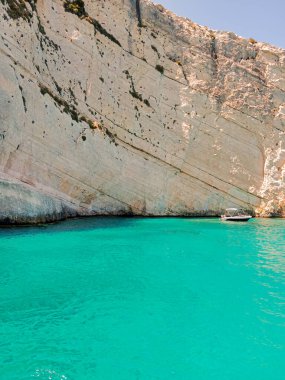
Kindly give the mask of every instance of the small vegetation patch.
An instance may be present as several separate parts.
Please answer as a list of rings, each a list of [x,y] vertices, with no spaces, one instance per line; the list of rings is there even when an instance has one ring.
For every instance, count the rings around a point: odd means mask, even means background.
[[[121,46],[120,42],[111,34],[96,20],[93,17],[92,21],[93,27],[94,25],[95,30],[102,34],[113,42],[117,44],[119,46]]]
[[[156,65],[156,67],[155,67],[157,71],[158,71],[162,74],[164,74],[164,67],[160,65]]]
[[[86,16],[87,14],[85,10],[84,2],[81,0],[65,0],[64,3],[64,8],[66,12],[69,12],[74,14],[78,16],[79,17]]]
[[[143,101],[143,99],[142,95],[138,93],[135,89],[130,90],[129,92],[134,98],[139,100],[142,101]]]
[[[86,118],[85,116],[81,116],[80,119],[80,121],[84,121],[85,122],[89,125],[90,129],[96,129],[97,127],[96,123],[91,120]]]
[[[149,107],[150,107],[150,104],[148,100],[146,99],[144,99],[144,103]]]
[[[120,42],[110,33],[94,18],[89,16],[85,9],[84,1],[82,0],[64,0],[64,8],[66,12],[69,12],[76,15],[80,18],[84,19],[94,26],[95,32],[95,34],[98,30],[98,32],[106,37],[113,42],[120,46],[121,46]]]
[[[151,45],[151,47],[158,55],[158,51],[157,48],[153,45]]]
[[[255,39],[251,38],[249,38],[249,42],[252,44],[256,44],[257,42]]]
[[[170,55],[166,57],[170,58],[168,59],[182,67],[182,64],[180,60],[175,56],[170,56]]]
[[[49,88],[42,84],[39,84],[41,95],[49,95],[55,102],[55,103],[61,111],[66,113],[70,115],[72,119],[78,122],[83,122],[87,123],[92,130],[98,129],[104,133],[110,140],[110,142],[115,143],[117,146],[116,139],[116,135],[109,131],[103,124],[93,120],[93,121],[85,116],[86,115],[81,115],[75,107],[53,93]],[[83,141],[86,141],[86,136],[83,134],[81,137]]]
[[[71,105],[67,102],[61,98],[54,94],[45,86],[41,84],[40,85],[40,91],[42,95],[44,95],[48,94],[55,102],[60,109],[67,114],[71,116],[71,118],[77,122],[79,121],[79,115],[77,111],[73,105]]]
[[[32,18],[32,14],[27,8],[25,3],[29,3],[34,10],[35,6],[35,2],[37,1],[29,0],[1,0],[2,5],[7,5],[6,11],[9,17],[13,19],[17,19],[22,18],[27,21],[28,21]]]
[[[210,53],[212,58],[216,60],[218,58],[216,45],[216,41],[215,37],[212,37],[211,35],[210,49]]]
[[[149,107],[150,107],[150,104],[148,100],[143,98],[142,94],[139,94],[136,90],[135,88],[133,79],[128,70],[125,70],[124,72],[126,75],[128,80],[130,80],[131,84],[131,90],[130,88],[129,92],[133,97],[134,98],[139,100],[145,104]]]

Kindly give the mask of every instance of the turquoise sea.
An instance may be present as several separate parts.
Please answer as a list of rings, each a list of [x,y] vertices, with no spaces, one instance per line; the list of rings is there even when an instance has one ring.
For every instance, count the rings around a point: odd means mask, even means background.
[[[242,224],[225,222],[215,219],[160,218],[156,219],[130,218],[86,218],[37,227],[0,228],[0,380],[48,379],[60,380],[285,380],[285,220],[255,220]]]

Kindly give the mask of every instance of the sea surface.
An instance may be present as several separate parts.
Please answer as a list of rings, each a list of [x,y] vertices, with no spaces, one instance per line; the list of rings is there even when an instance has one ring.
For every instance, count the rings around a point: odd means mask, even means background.
[[[278,219],[254,220],[244,224],[225,222],[215,219],[160,218],[156,219],[131,218],[86,218],[37,227],[0,228],[0,380],[48,379],[60,380],[285,380],[285,220]]]

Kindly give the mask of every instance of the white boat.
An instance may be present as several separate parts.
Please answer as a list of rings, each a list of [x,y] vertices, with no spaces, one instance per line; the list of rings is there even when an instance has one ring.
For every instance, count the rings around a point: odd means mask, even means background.
[[[245,214],[242,210],[241,210],[234,208],[229,208],[225,210],[225,214],[220,216],[223,221],[230,221],[241,222],[245,222],[251,219],[253,217],[250,215]]]

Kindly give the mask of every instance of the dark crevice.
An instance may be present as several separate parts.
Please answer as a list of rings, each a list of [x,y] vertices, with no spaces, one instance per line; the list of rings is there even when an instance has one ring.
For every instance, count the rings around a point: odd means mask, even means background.
[[[72,117],[71,118],[77,122],[79,122],[79,114],[74,106],[69,104],[64,100],[51,92],[47,87],[41,84],[40,85],[40,90],[42,95],[46,95],[47,94],[52,98],[60,109],[67,114],[68,114]]]
[[[119,46],[121,47],[121,43],[111,34],[96,20],[93,18],[88,17],[88,20],[91,19],[91,23],[93,24],[95,31],[97,31]]]
[[[13,69],[18,85],[21,95],[23,104],[23,107],[26,114],[27,111],[27,106],[25,96],[24,98],[23,88],[20,84],[18,76],[14,67],[11,66]],[[21,73],[20,75],[22,78],[23,79],[24,77]]]
[[[130,84],[131,89],[129,91],[130,95],[132,95],[132,97],[139,100],[149,107],[150,107],[150,104],[148,100],[143,98],[142,94],[138,93],[135,88],[133,79],[128,70],[126,70],[125,69],[124,74],[126,74],[128,81],[129,79],[131,83]]]
[[[138,21],[138,25],[139,27],[143,27],[142,18],[141,13],[140,0],[136,0],[136,10]]]
[[[153,45],[151,45],[152,50],[155,51],[158,57],[159,59],[160,57],[160,53],[159,53],[157,48]]]
[[[96,34],[97,31],[119,46],[121,47],[121,43],[110,33],[94,18],[88,15],[88,14],[85,9],[84,2],[81,0],[65,0],[64,3],[64,7],[65,11],[74,14],[80,18],[85,20],[92,24],[94,28]]]
[[[83,122],[87,123],[91,130],[92,129],[97,129],[97,128],[110,138],[111,142],[115,142],[115,135],[110,132],[103,124],[104,123],[98,123],[95,121],[88,118],[84,115],[81,115],[80,113],[74,105],[70,104],[66,101],[60,97],[54,94],[49,88],[44,85],[40,83],[39,82],[40,91],[42,95],[49,95],[54,101],[57,107],[63,112],[69,115],[72,119],[73,120],[79,123],[79,122]]]
[[[189,82],[184,68],[181,64],[181,68],[184,78],[188,85],[189,87]]]
[[[216,76],[217,74],[218,67],[217,66],[217,61],[218,57],[217,50],[217,44],[216,37],[213,31],[211,31],[210,34],[210,53],[212,60],[212,68],[213,76]]]
[[[27,111],[26,100],[23,94],[23,89],[19,84],[19,88],[21,93],[24,109],[26,113]]]
[[[9,17],[15,20],[21,18],[29,22],[33,15],[28,9],[26,5],[27,3],[30,4],[33,12],[35,9],[36,0],[0,0],[3,5],[7,5],[6,10],[7,13]]]
[[[216,38],[214,34],[211,34],[210,51],[211,57],[216,60],[218,58],[217,53],[216,42]]]

